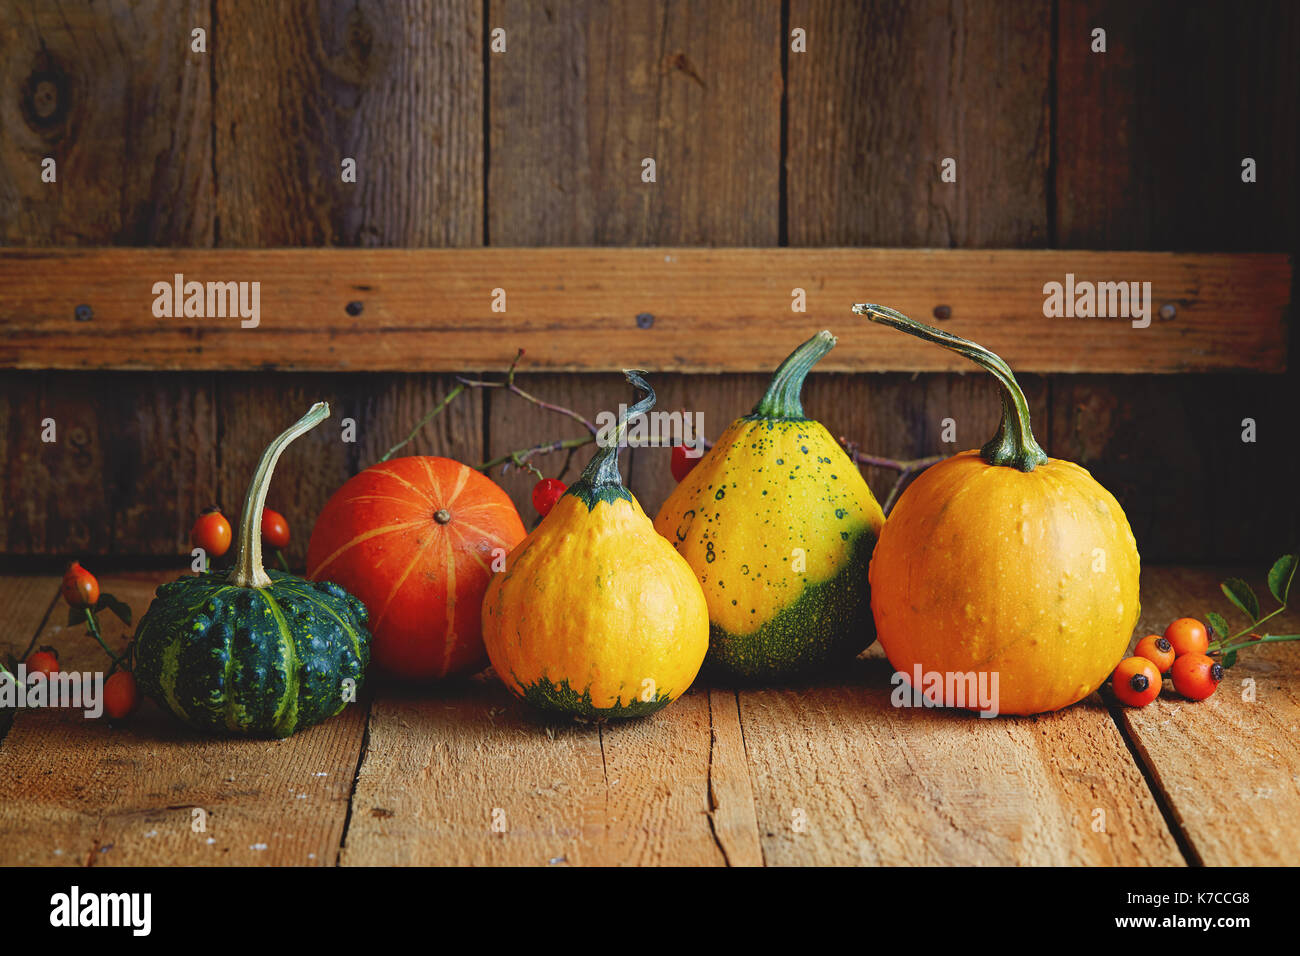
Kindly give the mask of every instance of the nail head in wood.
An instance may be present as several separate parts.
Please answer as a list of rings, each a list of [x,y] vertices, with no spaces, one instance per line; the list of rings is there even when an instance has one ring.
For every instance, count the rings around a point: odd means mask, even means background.
[[[1166,303],[1160,308],[1159,313],[1161,319],[1166,321],[1174,319],[1176,317],[1177,311],[1176,306],[1172,303]]]
[[[81,322],[87,322],[93,320],[93,309],[88,305],[82,304],[75,307],[74,314],[76,321]]]
[[[350,301],[345,307],[345,311],[351,316],[358,316],[363,312],[364,304],[360,301]]]
[[[946,305],[938,305],[933,310],[933,317],[939,321],[945,321],[951,318],[952,311],[950,306]]]
[[[636,323],[639,328],[646,329],[652,327],[654,320],[653,314],[646,312],[637,314],[636,319]]]

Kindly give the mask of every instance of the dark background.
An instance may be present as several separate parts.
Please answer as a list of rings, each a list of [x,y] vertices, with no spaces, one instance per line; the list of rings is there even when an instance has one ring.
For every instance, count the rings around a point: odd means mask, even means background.
[[[453,246],[622,245],[987,247],[1295,252],[1297,245],[1300,10],[1295,3],[1069,2],[717,2],[461,2],[268,4],[238,0],[126,3],[0,1],[0,244],[12,246]],[[265,438],[320,397],[359,422],[358,445],[313,433],[314,452],[284,458],[270,498],[295,529],[291,557],[301,563],[311,522],[332,490],[403,435],[449,389],[450,375],[394,374],[0,372],[0,555],[114,554],[121,561],[183,554],[195,513],[214,501],[234,515]],[[1044,449],[1087,466],[1124,504],[1146,562],[1268,561],[1297,542],[1297,375],[1246,375],[1023,375]],[[807,411],[872,454],[909,457],[952,451],[938,441],[942,418],[955,417],[964,436],[991,431],[999,409],[994,385],[979,374],[814,375],[805,394]],[[465,395],[409,448],[474,462],[577,429],[508,396]],[[763,375],[659,376],[660,406],[702,409],[711,437],[759,397]],[[616,375],[526,375],[525,387],[590,415],[627,397]],[[626,462],[633,488],[652,513],[672,485],[665,450],[639,450]],[[657,157],[660,180],[651,195],[629,174],[647,154]],[[45,155],[57,158],[61,188],[49,190],[34,172]],[[518,474],[503,481],[524,511],[531,479]],[[359,184],[338,181],[341,157],[358,157]],[[488,31],[507,29],[507,55],[486,53]],[[959,160],[955,187],[937,180],[944,156]],[[38,422],[57,419],[61,442],[43,446]],[[806,29],[809,53],[788,52],[791,28]],[[191,28],[207,29],[207,54],[189,52]],[[1242,417],[1258,420],[1258,443],[1240,442]],[[883,500],[892,476],[869,469],[868,481]],[[1258,182],[1240,182],[1242,157],[1257,159]],[[1090,53],[1092,28],[1106,28],[1108,52]]]

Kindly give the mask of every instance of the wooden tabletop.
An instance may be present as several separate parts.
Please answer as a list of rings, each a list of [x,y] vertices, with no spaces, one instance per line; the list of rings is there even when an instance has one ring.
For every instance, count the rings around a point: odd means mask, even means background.
[[[117,726],[70,711],[30,709],[0,714],[0,864],[128,865],[619,864],[756,865],[843,864],[1289,864],[1300,854],[1300,647],[1275,643],[1244,653],[1212,699],[1195,705],[1167,693],[1142,711],[1116,707],[1107,692],[1047,717],[983,719],[951,711],[892,708],[889,665],[874,647],[836,682],[743,691],[701,684],[657,716],[609,727],[549,721],[529,712],[488,675],[429,689],[378,687],[338,717],[284,741],[216,740],[198,736],[149,703]],[[0,655],[54,644],[66,670],[104,669],[105,658],[82,628],[69,628],[54,576],[0,577]],[[1232,611],[1218,589],[1220,570],[1152,568],[1143,570],[1141,635],[1181,615]],[[138,619],[165,573],[101,574],[101,586],[129,603]],[[104,623],[110,646],[125,647],[127,629],[109,616]],[[1290,613],[1279,626],[1295,631],[1299,615]]]

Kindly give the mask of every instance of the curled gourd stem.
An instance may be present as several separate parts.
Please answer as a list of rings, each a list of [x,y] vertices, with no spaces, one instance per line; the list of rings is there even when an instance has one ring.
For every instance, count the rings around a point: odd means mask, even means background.
[[[1032,435],[1028,405],[1024,395],[1007,363],[993,352],[971,341],[946,331],[923,324],[895,310],[875,304],[857,304],[852,307],[853,312],[875,322],[895,328],[949,349],[969,359],[994,375],[1001,386],[1003,412],[998,431],[992,439],[981,448],[981,455],[990,465],[1014,467],[1023,472],[1031,472],[1038,466],[1046,463],[1048,458]]]
[[[323,421],[331,412],[326,402],[318,402],[297,422],[276,438],[264,451],[246,494],[239,529],[239,546],[236,563],[228,578],[231,584],[242,587],[269,587],[273,582],[263,568],[262,553],[261,519],[272,474],[279,457],[288,444]]]
[[[823,330],[797,347],[781,364],[772,376],[768,389],[751,413],[750,418],[779,419],[801,419],[805,417],[801,402],[801,390],[807,375],[813,366],[835,346],[837,340],[829,331]]]
[[[655,392],[642,376],[642,371],[624,369],[624,375],[633,386],[645,394],[641,400],[623,411],[613,429],[599,434],[597,440],[600,446],[577,481],[565,494],[577,497],[593,509],[599,500],[611,501],[616,498],[630,499],[630,495],[623,486],[618,464],[618,451],[625,441],[630,422],[649,411],[656,402]]]

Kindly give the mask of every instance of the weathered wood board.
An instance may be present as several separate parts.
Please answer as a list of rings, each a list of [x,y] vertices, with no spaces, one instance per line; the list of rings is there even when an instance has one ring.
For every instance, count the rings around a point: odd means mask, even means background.
[[[191,731],[147,701],[129,720],[117,724],[105,717],[87,718],[81,710],[19,709],[0,748],[0,863],[50,865],[333,865],[337,859],[366,721],[366,703],[354,705],[337,718],[283,741],[213,740]],[[63,671],[107,672],[108,660],[83,627],[67,628],[66,606],[57,605],[35,643],[57,646]],[[173,574],[103,575],[100,587],[130,604],[136,621],[147,608],[156,585]],[[109,614],[101,616],[106,643],[117,652],[124,648],[129,630]]]
[[[1143,711],[1120,708],[1106,691],[1060,714],[986,721],[968,714],[892,707],[889,665],[875,648],[834,681],[783,688],[734,690],[702,683],[671,707],[650,719],[608,727],[551,721],[525,711],[489,674],[428,690],[374,683],[375,701],[286,741],[214,741],[192,734],[150,703],[119,725],[69,712],[20,710],[0,748],[0,863],[200,865],[204,864],[747,865],[969,864],[1179,865],[1179,840],[1194,854],[1190,862],[1245,864],[1290,862],[1300,844],[1294,738],[1296,647],[1280,645],[1246,653],[1214,699],[1195,705],[1167,695]],[[35,644],[58,646],[65,669],[104,668],[103,654],[80,629],[67,629],[54,578],[0,577],[0,600],[16,622],[8,646],[19,655]],[[1144,571],[1142,633],[1182,614],[1223,608],[1213,571],[1150,567]],[[103,584],[142,613],[161,574],[104,575]],[[128,629],[108,618],[105,638],[120,649]],[[1242,679],[1254,679],[1256,700],[1240,701]],[[1293,614],[1279,618],[1280,627],[1295,628]]]
[[[1172,810],[1173,819],[1183,831],[1196,863],[1212,866],[1295,865],[1300,848],[1300,643],[1277,643],[1243,650],[1211,699],[1193,704],[1176,695],[1167,679],[1163,696],[1144,709],[1119,708],[1119,715],[1140,756]],[[1178,616],[1202,617],[1206,611],[1218,611],[1236,628],[1246,627],[1244,618],[1219,591],[1219,582],[1229,576],[1243,576],[1241,569],[1158,569],[1144,569],[1139,634],[1160,633]],[[1268,622],[1267,631],[1274,634],[1300,633],[1300,614],[1292,610]],[[1265,613],[1276,606],[1263,583],[1264,568],[1244,576],[1260,596]]]
[[[497,366],[525,347],[531,366],[551,370],[607,370],[635,363],[653,371],[752,371],[773,369],[796,342],[827,326],[842,340],[820,366],[830,371],[969,370],[958,356],[848,314],[852,303],[875,300],[925,319],[941,304],[952,308],[948,327],[995,350],[1017,370],[1082,372],[1283,371],[1286,367],[1284,314],[1290,300],[1291,267],[1287,256],[1001,250],[797,249],[484,249],[471,250],[43,251],[0,251],[0,368],[383,370],[461,370]],[[1136,318],[1069,318],[1044,316],[1044,284],[1073,276],[1092,282],[1137,275],[1152,283],[1148,328],[1133,328]],[[163,297],[173,302],[176,274],[196,283],[252,276],[261,283],[259,325],[244,329],[239,318],[159,318],[154,315],[154,283],[164,283]],[[791,312],[794,289],[807,292],[807,313]],[[73,311],[82,302],[93,303],[94,319],[77,322]],[[1156,314],[1167,304],[1176,310],[1168,320]],[[354,300],[364,307],[356,316],[346,308]]]

